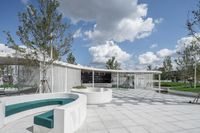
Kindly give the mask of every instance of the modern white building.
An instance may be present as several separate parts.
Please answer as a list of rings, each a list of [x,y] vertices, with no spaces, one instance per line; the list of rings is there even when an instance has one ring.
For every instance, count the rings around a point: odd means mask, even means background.
[[[87,67],[74,65],[63,63],[58,65],[63,65],[64,69],[68,72],[67,75],[68,80],[67,81],[68,83],[67,88],[69,89],[74,87],[75,86],[83,85],[93,87],[106,87],[121,88],[140,89],[138,88],[147,89],[152,89],[156,87],[159,89],[160,87],[160,76],[161,72],[160,71],[156,71],[136,70],[114,70],[102,69]],[[55,66],[58,64],[54,64],[54,69],[58,69]],[[56,73],[52,74],[56,76]]]
[[[83,85],[89,87],[96,87],[117,88],[141,89],[160,89],[160,79],[161,71],[157,71],[137,70],[116,70],[102,69],[77,65],[74,65],[59,61],[55,61],[57,62],[54,62],[53,67],[49,67],[47,74],[47,80],[49,85],[52,92],[68,92],[74,87]],[[39,86],[39,81],[41,73],[39,67],[34,66],[33,68],[29,68],[29,73],[33,74],[34,75],[30,76],[32,74],[26,74],[30,79],[27,78],[26,84],[33,84],[31,85],[38,83]],[[18,71],[23,70],[23,65],[20,65],[20,61],[9,57],[0,57],[0,64],[13,65],[15,76]],[[20,77],[25,75],[25,73],[18,72]]]

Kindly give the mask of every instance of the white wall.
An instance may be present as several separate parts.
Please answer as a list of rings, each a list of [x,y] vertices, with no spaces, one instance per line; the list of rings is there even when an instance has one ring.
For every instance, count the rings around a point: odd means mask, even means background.
[[[80,86],[81,84],[81,67],[74,65],[76,66],[70,66],[63,64],[54,64],[54,75],[54,89],[53,87],[54,92],[64,92],[69,91],[75,86]],[[131,77],[130,82],[128,79],[128,84],[137,89],[138,88],[153,88],[153,72],[147,73],[136,73],[132,72],[126,73],[120,72],[119,75],[119,85],[121,85],[125,84],[126,81],[127,83],[127,76]],[[111,87],[113,83],[115,86],[117,83],[117,78],[116,73],[112,73],[112,83],[110,84],[101,84],[95,83],[95,86],[98,87],[107,86]],[[50,87],[51,89],[51,66],[48,71],[48,79]],[[86,84],[86,86],[91,86],[91,84]]]
[[[129,86],[127,87],[133,88],[134,86],[134,82],[133,84],[134,80],[134,74],[126,73],[119,73],[118,85],[121,86],[119,85],[125,86]],[[116,73],[112,73],[112,83],[113,85],[117,85],[117,74]]]
[[[134,81],[135,79],[134,84],[135,82],[135,87],[136,89],[141,88],[145,88],[143,89],[149,88],[153,88],[153,74],[144,74],[140,73],[142,74],[135,74]]]
[[[71,68],[67,68],[67,86],[68,92],[70,90],[75,86],[80,86],[81,84],[81,70],[79,69]]]
[[[7,75],[12,75],[13,79],[13,84],[18,84],[22,86],[24,85],[28,86],[32,86],[39,85],[38,82],[39,84],[40,76],[40,71],[38,66],[33,66],[17,65],[8,65],[8,67],[13,71],[9,71],[9,74]],[[4,71],[4,75],[6,75],[7,71],[5,69]],[[4,84],[3,83],[3,82],[4,81],[0,81],[0,85]],[[0,77],[1,79],[2,80],[2,77]]]
[[[79,69],[74,68],[70,68],[66,66],[60,65],[55,65],[54,63],[53,70],[53,92],[66,92],[71,90],[72,88],[72,87],[81,85],[81,70]],[[47,79],[50,89],[52,88],[52,82],[51,84],[52,76],[52,70],[51,72],[52,67],[50,66],[47,72]]]
[[[53,88],[53,92],[64,92],[67,88],[67,75],[66,71],[67,73],[67,69],[66,67],[54,65],[53,70],[53,81],[54,79]]]

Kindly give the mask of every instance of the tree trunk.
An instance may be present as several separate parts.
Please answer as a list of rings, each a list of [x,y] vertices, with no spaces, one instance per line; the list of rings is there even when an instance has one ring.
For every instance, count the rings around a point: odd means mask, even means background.
[[[40,80],[40,92],[43,93],[47,93],[48,91],[47,87],[46,86],[47,83],[48,85],[47,80],[47,73],[46,64],[44,60],[41,64],[41,69],[42,75],[41,73],[42,77]]]

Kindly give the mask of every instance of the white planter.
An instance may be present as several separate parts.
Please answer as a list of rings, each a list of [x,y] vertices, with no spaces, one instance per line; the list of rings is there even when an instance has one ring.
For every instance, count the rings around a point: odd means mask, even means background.
[[[85,89],[72,89],[73,92],[79,93],[83,94],[87,96],[87,104],[96,104],[109,103],[112,99],[112,89],[102,88],[91,88],[89,87]]]

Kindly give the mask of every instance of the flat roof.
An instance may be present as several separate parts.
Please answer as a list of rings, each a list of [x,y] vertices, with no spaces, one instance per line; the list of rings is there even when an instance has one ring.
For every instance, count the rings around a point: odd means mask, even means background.
[[[0,64],[5,65],[20,65],[24,64],[23,61],[25,59],[13,57],[9,56],[5,56],[5,57],[0,56]]]
[[[161,71],[147,70],[119,70],[105,69],[90,67],[78,65],[75,65],[59,61],[56,61],[54,64],[66,66],[70,68],[78,69],[83,70],[92,71],[105,72],[120,73],[142,73],[151,74],[149,73],[154,74],[159,74],[163,73]]]

